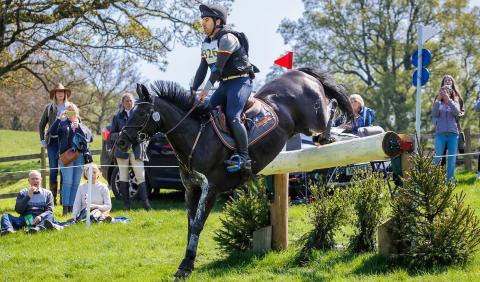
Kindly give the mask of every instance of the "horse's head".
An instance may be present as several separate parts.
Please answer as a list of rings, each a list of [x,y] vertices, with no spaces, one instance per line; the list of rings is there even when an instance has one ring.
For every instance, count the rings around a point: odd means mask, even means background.
[[[155,111],[152,97],[145,86],[137,83],[137,93],[140,99],[132,110],[126,125],[123,128],[118,138],[116,145],[121,151],[127,151],[130,146],[148,140],[153,135],[159,131],[160,127],[160,112]]]

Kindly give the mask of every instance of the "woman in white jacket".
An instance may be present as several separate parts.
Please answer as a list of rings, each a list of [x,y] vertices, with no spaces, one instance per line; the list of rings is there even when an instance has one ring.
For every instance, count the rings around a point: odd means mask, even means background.
[[[91,217],[96,221],[104,221],[111,222],[112,219],[109,213],[112,207],[109,191],[107,185],[98,181],[101,173],[98,167],[94,164],[92,164],[93,171],[92,172],[92,195],[90,210]],[[88,183],[81,184],[78,188],[75,199],[72,214],[72,218],[69,220],[77,221],[77,222],[86,218],[87,199]],[[83,173],[84,179],[88,180],[88,170],[89,166],[85,166]]]

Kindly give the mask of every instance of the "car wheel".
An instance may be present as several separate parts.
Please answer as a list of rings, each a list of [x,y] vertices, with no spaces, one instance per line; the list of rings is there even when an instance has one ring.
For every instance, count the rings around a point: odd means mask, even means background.
[[[122,197],[119,190],[119,170],[116,166],[112,172],[110,180],[110,184],[112,191],[117,199],[122,199]],[[131,199],[136,197],[138,192],[138,186],[135,181],[134,176],[133,170],[129,167],[129,191],[130,197]]]

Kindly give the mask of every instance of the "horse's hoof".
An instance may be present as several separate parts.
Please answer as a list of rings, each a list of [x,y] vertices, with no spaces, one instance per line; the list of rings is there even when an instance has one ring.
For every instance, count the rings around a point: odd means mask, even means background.
[[[186,278],[191,275],[192,271],[191,270],[179,269],[178,269],[174,276],[177,279],[175,280],[180,279]]]

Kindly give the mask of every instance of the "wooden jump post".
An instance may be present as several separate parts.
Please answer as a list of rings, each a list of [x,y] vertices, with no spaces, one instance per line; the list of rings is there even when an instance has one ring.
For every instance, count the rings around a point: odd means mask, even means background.
[[[345,141],[333,143],[319,147],[315,147],[292,151],[283,151],[266,167],[257,174],[262,175],[274,175],[274,190],[275,196],[271,211],[272,235],[272,244],[274,249],[279,250],[285,250],[288,246],[288,172],[303,171],[308,172],[316,169],[327,168],[346,165],[377,160],[387,160],[400,154],[400,136],[393,132],[386,132],[377,135]]]

